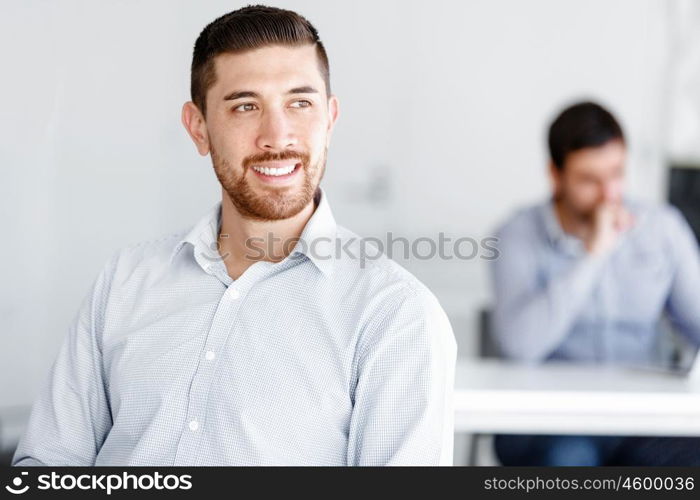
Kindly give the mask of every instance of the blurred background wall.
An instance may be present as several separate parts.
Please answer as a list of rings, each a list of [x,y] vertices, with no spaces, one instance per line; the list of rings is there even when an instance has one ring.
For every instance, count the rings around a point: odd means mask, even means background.
[[[338,221],[361,235],[384,238],[388,231],[411,240],[444,232],[453,237],[485,238],[512,210],[547,196],[545,128],[561,106],[580,98],[598,99],[620,116],[629,138],[628,188],[632,195],[654,201],[666,198],[668,168],[675,157],[691,163],[700,157],[699,8],[692,0],[597,0],[371,1],[275,1],[270,4],[297,10],[316,24],[329,52],[333,90],[341,100],[341,117],[332,143],[324,185]],[[2,56],[0,143],[0,222],[3,233],[0,298],[0,408],[21,408],[33,401],[80,302],[105,260],[119,247],[183,229],[197,220],[221,195],[208,158],[199,158],[179,119],[181,105],[188,98],[190,53],[195,39],[206,23],[244,3],[217,1],[26,1],[0,6],[0,49]],[[410,259],[402,263],[432,288],[451,317],[462,357],[473,354],[477,313],[490,299],[489,283],[484,260]]]

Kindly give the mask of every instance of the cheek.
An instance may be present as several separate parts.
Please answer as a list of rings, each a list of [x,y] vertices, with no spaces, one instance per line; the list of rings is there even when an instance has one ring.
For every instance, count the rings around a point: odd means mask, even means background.
[[[303,136],[300,137],[300,144],[304,150],[310,154],[312,160],[316,161],[323,155],[327,145],[327,134],[326,129],[315,126],[307,128]]]
[[[595,184],[588,182],[572,182],[567,187],[567,196],[580,205],[587,205],[596,201],[599,196],[598,188]]]
[[[315,144],[320,143],[325,143],[327,135],[328,123],[325,116],[320,113],[309,118],[304,125],[304,129],[308,131],[307,135]]]
[[[225,158],[229,163],[240,162],[245,156],[255,153],[254,142],[250,139],[251,135],[241,130],[219,129],[210,134],[210,141],[212,149],[215,149],[218,156]]]
[[[595,199],[599,197],[600,188],[594,184],[586,183],[584,187],[580,191],[582,198],[587,199]]]
[[[237,119],[225,112],[221,112],[216,115],[208,125],[208,129],[211,137],[215,138],[219,144],[245,144],[253,141],[259,129],[259,125],[255,120],[249,119]]]

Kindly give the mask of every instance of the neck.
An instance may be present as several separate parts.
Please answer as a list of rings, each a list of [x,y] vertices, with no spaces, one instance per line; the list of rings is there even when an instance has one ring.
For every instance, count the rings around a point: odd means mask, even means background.
[[[287,219],[268,221],[257,220],[244,217],[236,210],[227,193],[222,191],[221,228],[219,235],[219,251],[221,255],[225,256],[224,260],[229,276],[235,280],[249,267],[257,261],[279,262],[288,256],[294,248],[296,242],[315,210],[315,204],[313,200],[297,214]]]

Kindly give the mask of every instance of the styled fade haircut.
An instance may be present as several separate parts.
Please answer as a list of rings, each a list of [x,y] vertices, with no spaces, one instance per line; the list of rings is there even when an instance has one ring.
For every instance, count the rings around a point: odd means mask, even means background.
[[[564,168],[566,157],[569,153],[585,148],[602,146],[612,140],[618,140],[624,143],[625,139],[621,126],[613,115],[599,104],[592,102],[581,102],[568,107],[560,113],[550,126],[548,136],[548,142],[550,157],[553,164],[560,171]]]
[[[191,99],[204,115],[206,115],[206,93],[216,81],[215,59],[218,55],[226,53],[238,53],[267,46],[276,45],[292,46],[315,45],[320,72],[325,82],[326,93],[330,96],[330,78],[328,58],[324,47],[314,26],[305,18],[293,11],[260,5],[251,5],[236,10],[219,17],[204,28],[195,42],[191,70]]]

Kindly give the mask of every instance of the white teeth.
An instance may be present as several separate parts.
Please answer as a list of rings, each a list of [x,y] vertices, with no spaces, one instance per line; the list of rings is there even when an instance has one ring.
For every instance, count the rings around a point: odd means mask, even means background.
[[[289,166],[278,168],[274,168],[254,166],[252,168],[256,171],[265,175],[272,176],[276,176],[287,175],[291,173],[295,169],[295,165],[289,165]]]

